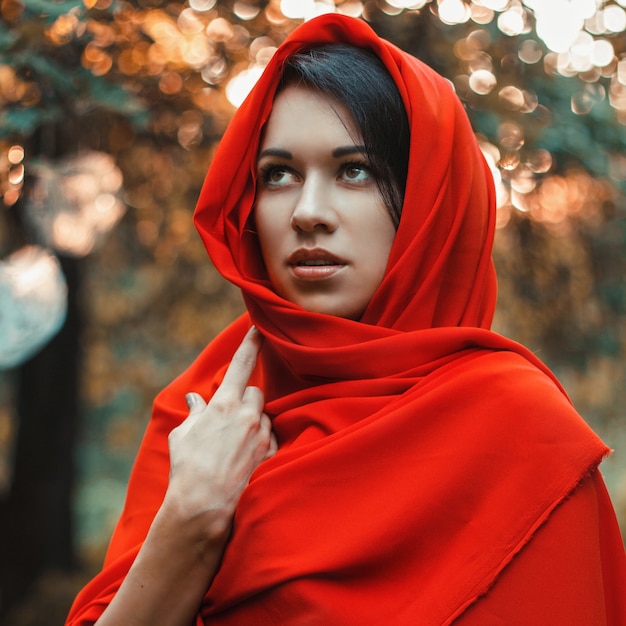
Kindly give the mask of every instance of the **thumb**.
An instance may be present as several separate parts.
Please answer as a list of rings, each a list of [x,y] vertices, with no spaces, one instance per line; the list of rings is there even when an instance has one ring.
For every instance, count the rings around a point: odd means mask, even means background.
[[[206,407],[206,403],[200,394],[194,392],[190,392],[186,394],[185,399],[190,412],[191,413],[196,413],[202,411]]]

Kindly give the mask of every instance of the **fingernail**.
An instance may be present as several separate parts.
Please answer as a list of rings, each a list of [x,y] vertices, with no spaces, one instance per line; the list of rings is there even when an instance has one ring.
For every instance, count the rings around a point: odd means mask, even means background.
[[[185,397],[186,402],[189,409],[191,410],[196,406],[197,402],[197,398],[194,393],[187,393]]]
[[[249,332],[251,337],[257,338],[260,340],[264,339],[263,335],[258,328],[254,325],[252,327],[251,325]]]

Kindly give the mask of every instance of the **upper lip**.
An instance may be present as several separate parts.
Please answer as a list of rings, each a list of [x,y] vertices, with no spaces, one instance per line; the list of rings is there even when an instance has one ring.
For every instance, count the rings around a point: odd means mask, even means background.
[[[345,261],[328,251],[322,248],[300,248],[292,253],[287,260],[290,265],[295,265],[307,261],[322,261],[331,264],[346,265]]]

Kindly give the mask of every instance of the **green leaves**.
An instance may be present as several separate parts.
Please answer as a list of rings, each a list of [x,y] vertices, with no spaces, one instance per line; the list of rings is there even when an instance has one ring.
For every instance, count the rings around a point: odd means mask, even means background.
[[[143,102],[136,96],[120,85],[107,80],[95,77],[87,71],[85,76],[86,96],[84,104],[91,103],[92,106],[117,113],[127,118],[136,125],[142,126],[147,120],[148,114],[147,108]]]
[[[5,108],[0,115],[0,138],[15,136],[15,135],[28,136],[32,135],[38,128],[44,124],[46,120],[50,120],[56,117],[55,112],[40,109],[31,107],[27,108],[23,107],[17,108]]]
[[[37,82],[42,84],[48,93],[67,94],[76,94],[76,87],[75,78],[81,73],[76,70],[80,68],[72,68],[72,71],[59,65],[55,60],[39,52],[28,50],[24,50],[11,55],[11,64],[17,70],[21,70],[24,75],[31,77],[36,78]]]
[[[47,21],[52,21],[58,17],[67,14],[72,10],[80,7],[84,8],[83,0],[65,0],[52,2],[48,0],[22,0],[27,15],[37,16],[38,18],[42,18]]]
[[[38,101],[25,105],[19,101],[5,105],[4,110],[0,116],[0,137],[19,136],[30,136],[45,123],[61,122],[69,116],[77,121],[83,116],[98,110],[108,111],[126,118],[130,123],[139,128],[144,126],[148,117],[146,105],[133,93],[121,85],[101,76],[96,76],[80,65],[79,50],[72,56],[57,54],[57,58],[46,54],[44,50],[30,49],[20,50],[0,53],[0,64],[9,65],[19,77],[27,82],[35,84],[39,95]],[[0,31],[0,41],[2,41],[2,31]],[[17,40],[13,37],[12,46]]]
[[[18,38],[16,34],[8,29],[0,22],[0,51],[8,50],[14,45]]]
[[[0,137],[11,137],[17,141],[31,136],[43,125],[53,124],[62,127],[69,123],[79,127],[82,119],[93,119],[94,112],[107,112],[121,117],[136,127],[143,127],[147,119],[147,108],[139,97],[116,77],[96,75],[82,65],[84,52],[93,37],[84,27],[78,28],[62,44],[46,35],[46,31],[58,18],[72,14],[86,25],[88,13],[82,0],[23,0],[25,9],[20,18],[8,27],[0,21],[0,64],[9,68],[12,82],[8,88],[14,96],[3,103],[0,119]],[[97,14],[105,22],[110,18],[105,10]]]

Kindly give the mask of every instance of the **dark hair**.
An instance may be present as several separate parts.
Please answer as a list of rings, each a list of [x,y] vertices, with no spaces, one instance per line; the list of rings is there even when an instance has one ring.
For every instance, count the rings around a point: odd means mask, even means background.
[[[290,84],[304,84],[322,93],[345,106],[351,113],[361,134],[383,201],[387,207],[396,227],[399,223],[407,177],[410,139],[408,118],[402,99],[394,82],[384,65],[376,55],[366,50],[345,44],[329,44],[299,51],[285,60],[279,91]]]

